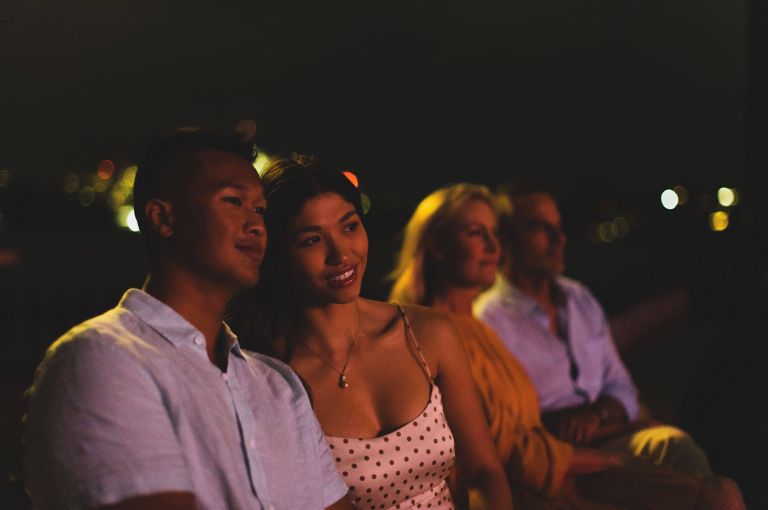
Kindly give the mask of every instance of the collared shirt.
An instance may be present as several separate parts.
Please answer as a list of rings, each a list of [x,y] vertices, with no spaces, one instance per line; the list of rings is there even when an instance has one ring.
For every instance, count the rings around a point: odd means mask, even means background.
[[[521,361],[535,385],[543,413],[593,402],[602,395],[610,396],[621,402],[630,420],[638,418],[639,406],[636,389],[616,349],[603,309],[589,290],[577,281],[561,276],[556,277],[554,284],[563,301],[558,308],[559,329],[564,333],[562,337],[549,332],[547,312],[536,302],[500,276],[492,288],[479,297],[474,307],[474,314],[493,328],[509,350]]]
[[[89,508],[147,494],[172,491],[193,492],[199,509],[321,509],[345,496],[348,487],[341,480],[301,382],[288,366],[277,360],[242,350],[226,324],[222,330],[230,346],[226,373],[208,361],[204,335],[168,306],[140,290],[130,289],[115,308],[70,330],[49,348],[30,389],[25,454],[26,485],[35,508]]]

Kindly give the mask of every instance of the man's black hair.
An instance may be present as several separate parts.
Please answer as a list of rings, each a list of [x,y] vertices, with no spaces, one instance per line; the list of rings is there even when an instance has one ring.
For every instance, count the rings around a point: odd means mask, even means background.
[[[148,236],[145,208],[148,201],[153,198],[161,197],[163,193],[163,177],[173,168],[174,164],[179,158],[196,154],[208,150],[223,151],[240,157],[252,163],[256,155],[253,142],[243,138],[242,134],[232,131],[208,130],[196,128],[181,128],[150,143],[138,167],[134,183],[133,196],[134,209],[139,228],[146,241]],[[181,180],[178,184],[183,188],[189,182]]]

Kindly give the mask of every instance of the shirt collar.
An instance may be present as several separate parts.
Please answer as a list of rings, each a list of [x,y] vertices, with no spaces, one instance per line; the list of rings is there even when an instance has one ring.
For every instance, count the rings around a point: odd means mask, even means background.
[[[202,345],[205,341],[203,334],[188,321],[168,305],[140,289],[129,289],[124,294],[118,306],[130,311],[137,316],[151,328],[167,340],[177,347],[186,344],[193,344]],[[228,351],[232,352],[240,357],[244,357],[239,344],[237,337],[231,330],[227,324],[222,322],[221,334],[227,344]]]
[[[529,314],[535,311],[542,311],[541,306],[532,298],[513,285],[507,278],[499,274],[495,285],[503,298],[503,300],[506,304],[522,314]],[[560,276],[556,276],[553,280],[554,291],[558,293],[560,299],[556,299],[558,308],[565,308],[569,297],[567,287],[563,285],[560,280]]]

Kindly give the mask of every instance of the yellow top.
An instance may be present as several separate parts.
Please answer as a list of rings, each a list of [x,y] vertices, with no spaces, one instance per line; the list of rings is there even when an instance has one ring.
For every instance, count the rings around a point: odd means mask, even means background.
[[[468,357],[472,373],[499,456],[506,467],[512,482],[523,486],[536,493],[546,496],[555,496],[560,490],[573,454],[572,446],[553,437],[541,424],[538,397],[532,382],[519,361],[507,350],[493,330],[487,325],[468,315],[449,314],[451,319],[458,331]]]

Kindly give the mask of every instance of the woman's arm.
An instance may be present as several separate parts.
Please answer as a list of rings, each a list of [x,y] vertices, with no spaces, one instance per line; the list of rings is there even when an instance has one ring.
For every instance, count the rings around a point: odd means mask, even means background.
[[[443,396],[444,411],[455,440],[459,474],[464,482],[480,491],[489,508],[498,509],[513,509],[511,490],[502,465],[495,450],[476,391],[466,356],[453,325],[447,318],[438,313],[422,309],[411,313],[414,332],[424,354],[433,369],[433,374]]]

